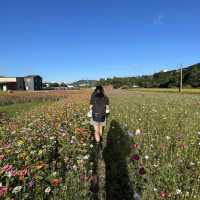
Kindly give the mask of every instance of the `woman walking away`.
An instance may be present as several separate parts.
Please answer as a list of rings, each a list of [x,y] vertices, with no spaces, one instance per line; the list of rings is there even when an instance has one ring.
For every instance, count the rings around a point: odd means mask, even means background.
[[[92,116],[91,117],[91,119],[90,124],[94,126],[95,133],[95,139],[98,144],[102,139],[103,129],[103,128],[106,124],[106,115],[109,114],[109,101],[108,97],[104,94],[104,90],[102,86],[97,86],[91,97],[90,102],[90,111],[88,115]]]

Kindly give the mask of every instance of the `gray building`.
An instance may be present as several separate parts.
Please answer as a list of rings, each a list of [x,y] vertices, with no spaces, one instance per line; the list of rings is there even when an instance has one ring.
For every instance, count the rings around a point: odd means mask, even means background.
[[[39,75],[36,75],[32,76],[28,76],[24,77],[25,89],[28,90],[34,91],[35,90],[41,90],[42,88],[42,77],[38,76]]]
[[[37,76],[18,77],[0,77],[0,91],[17,90],[28,90],[32,91],[37,90],[41,90],[42,88],[42,78],[40,76],[36,75]]]

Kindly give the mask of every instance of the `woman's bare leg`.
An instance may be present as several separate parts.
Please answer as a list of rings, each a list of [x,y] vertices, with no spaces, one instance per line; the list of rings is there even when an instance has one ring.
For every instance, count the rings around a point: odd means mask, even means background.
[[[100,126],[100,129],[99,134],[101,138],[103,134],[103,131],[104,127],[102,126]]]
[[[94,125],[95,132],[95,136],[96,142],[100,142],[100,134],[99,136],[100,131],[100,127],[101,126],[97,125],[95,127]]]

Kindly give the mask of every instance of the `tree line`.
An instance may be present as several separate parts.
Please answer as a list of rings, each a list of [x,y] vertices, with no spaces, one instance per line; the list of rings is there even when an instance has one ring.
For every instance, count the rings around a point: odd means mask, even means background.
[[[172,70],[166,72],[162,71],[157,73],[155,73],[152,75],[147,75],[132,77],[116,77],[104,79],[104,78],[100,79],[97,83],[97,84],[106,85],[112,84],[114,88],[129,88],[133,87],[154,88],[170,88],[179,87],[180,83],[180,70]],[[183,87],[188,88],[195,88],[200,87],[200,63],[193,65],[182,69],[183,75]]]

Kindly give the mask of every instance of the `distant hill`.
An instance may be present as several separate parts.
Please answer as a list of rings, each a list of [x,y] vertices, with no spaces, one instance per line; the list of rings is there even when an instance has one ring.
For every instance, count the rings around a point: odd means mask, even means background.
[[[95,80],[81,80],[74,82],[69,85],[78,86],[80,87],[81,85],[82,87],[87,86],[92,87],[96,85],[97,81]]]
[[[113,84],[114,88],[125,87],[131,87],[136,86],[148,88],[167,88],[178,87],[180,82],[180,73],[179,69],[175,70],[169,70],[171,71],[164,70],[160,72],[156,73],[152,75],[146,75],[134,77],[117,77],[106,79],[102,79],[97,83],[104,85],[109,84]],[[186,87],[200,87],[200,63],[183,68],[183,86]]]

